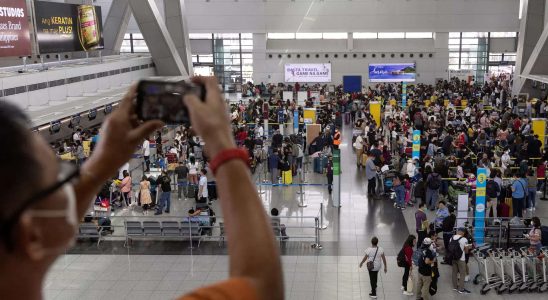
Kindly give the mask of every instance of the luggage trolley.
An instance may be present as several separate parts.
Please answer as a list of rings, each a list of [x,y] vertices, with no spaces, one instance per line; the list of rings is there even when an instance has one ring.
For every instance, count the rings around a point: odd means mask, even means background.
[[[542,247],[541,250],[541,255],[539,256],[539,260],[540,258],[542,262],[542,268],[541,281],[539,281],[539,285],[538,292],[541,293],[545,293],[548,289],[547,268],[548,252],[548,247]]]
[[[471,250],[472,256],[478,265],[478,274],[474,277],[473,282],[476,286],[481,282],[489,283],[491,281],[495,279],[495,277],[489,277],[489,269],[488,267],[489,257],[486,251],[490,249],[490,245],[485,244]]]
[[[504,275],[503,257],[504,253],[501,249],[496,250],[492,249],[488,249],[485,254],[480,251],[476,252],[481,254],[484,261],[483,269],[484,275],[480,276],[485,276],[484,279],[485,282],[479,292],[483,295],[487,294],[491,289],[496,289],[499,293],[499,289],[506,284],[507,279]],[[495,273],[489,275],[489,267],[488,266],[490,260],[493,264],[493,268]],[[479,284],[479,279],[476,275],[475,282],[477,277]],[[499,274],[496,273],[497,269],[499,272]]]

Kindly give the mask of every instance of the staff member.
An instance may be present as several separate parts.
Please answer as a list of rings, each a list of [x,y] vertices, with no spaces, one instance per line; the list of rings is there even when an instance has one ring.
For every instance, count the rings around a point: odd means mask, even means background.
[[[339,147],[341,143],[341,134],[339,130],[337,129],[335,129],[335,132],[333,138],[333,143],[334,149],[339,149]]]

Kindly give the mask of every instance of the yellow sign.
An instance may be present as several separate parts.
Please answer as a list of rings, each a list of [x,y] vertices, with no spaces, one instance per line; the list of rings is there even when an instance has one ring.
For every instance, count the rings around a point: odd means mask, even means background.
[[[483,184],[484,183],[486,179],[486,175],[482,173],[481,175],[480,173],[477,179],[480,184]]]
[[[418,135],[414,135],[413,138],[414,141],[416,141],[420,140],[420,136]]]
[[[370,102],[369,107],[370,112],[374,119],[376,123],[376,125],[378,128],[381,124],[381,107],[380,102]]]
[[[307,124],[314,124],[316,121],[316,111],[317,110],[313,109],[306,108],[305,110],[304,108],[303,115],[304,123]]]
[[[486,188],[477,188],[476,191],[476,197],[485,196],[486,196]]]
[[[542,118],[536,118],[532,119],[532,130],[535,135],[538,135],[539,139],[540,140],[542,144],[542,148],[544,148],[544,144],[546,132],[546,119]]]

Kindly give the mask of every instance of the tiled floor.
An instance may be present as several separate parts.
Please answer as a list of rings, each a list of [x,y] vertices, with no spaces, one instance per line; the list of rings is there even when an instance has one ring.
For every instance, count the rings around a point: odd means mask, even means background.
[[[308,186],[304,188],[306,208],[299,207],[300,196],[296,195],[298,187],[264,187],[263,203],[268,211],[273,207],[279,208],[281,216],[290,218],[283,221],[288,224],[307,224],[308,218],[318,216],[321,202],[325,205],[324,223],[328,228],[320,232],[323,251],[310,248],[311,240],[292,239],[282,248],[286,299],[367,299],[370,291],[367,271],[358,268],[362,253],[369,246],[371,237],[375,235],[379,238],[381,247],[385,249],[388,261],[388,273],[379,275],[378,299],[415,299],[404,296],[400,292],[402,269],[396,267],[395,257],[407,235],[414,231],[413,208],[402,212],[392,207],[390,200],[367,199],[363,169],[358,172],[354,162],[355,158],[350,147],[350,131],[345,128],[341,149],[342,153],[341,208],[333,208],[326,187]],[[206,243],[199,248],[189,249],[185,242],[136,242],[132,248],[124,248],[121,241],[107,242],[99,248],[88,242],[82,242],[58,261],[45,282],[44,289],[47,299],[172,299],[192,289],[226,278],[228,269],[228,259],[225,248],[219,248],[215,242]],[[441,265],[439,291],[435,299],[479,298],[479,287],[467,284],[473,295],[461,296],[452,291],[450,267]],[[182,216],[194,204],[190,200],[177,201],[173,194],[171,216]],[[486,298],[491,299],[539,299],[539,294],[506,295],[500,296],[492,291]],[[305,177],[308,183],[325,183],[325,176],[308,172]],[[141,219],[142,213],[137,209],[122,211],[123,215]],[[548,205],[542,201],[536,215],[547,216]],[[471,275],[477,274],[475,261],[470,260]],[[220,215],[220,208],[214,203],[215,211]],[[288,228],[289,235],[297,235]]]

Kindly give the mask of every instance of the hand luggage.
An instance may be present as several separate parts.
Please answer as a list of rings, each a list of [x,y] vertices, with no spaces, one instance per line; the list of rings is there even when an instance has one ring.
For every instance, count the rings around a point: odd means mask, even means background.
[[[501,218],[508,218],[510,215],[510,206],[506,203],[500,203],[497,208],[497,216]]]
[[[314,172],[317,173],[323,173],[322,162],[321,164],[322,160],[321,157],[316,157],[315,159],[314,157],[313,164]]]
[[[216,199],[218,198],[217,193],[216,185],[215,181],[209,181],[208,184],[207,189],[208,187],[208,193],[209,199]]]
[[[189,183],[188,186],[185,187],[181,187],[184,189],[185,193],[185,197],[188,198],[196,198],[197,194],[197,186]]]
[[[292,184],[292,174],[291,170],[287,171],[283,171],[282,174],[282,183],[285,184]]]

